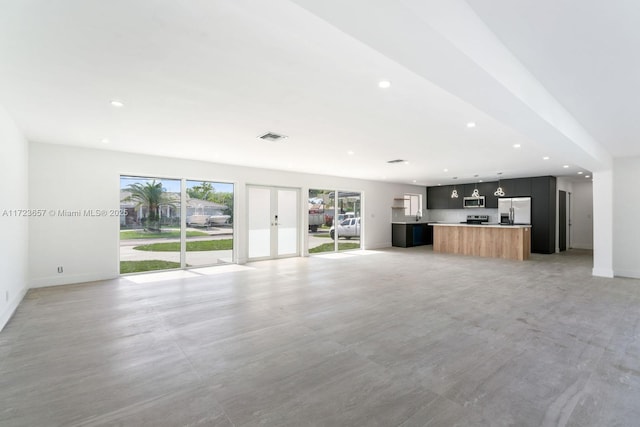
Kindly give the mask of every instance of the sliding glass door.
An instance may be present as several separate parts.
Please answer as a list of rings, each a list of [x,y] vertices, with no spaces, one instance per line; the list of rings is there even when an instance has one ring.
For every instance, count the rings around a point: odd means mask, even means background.
[[[120,273],[124,274],[169,269],[206,266],[233,262],[233,219],[234,191],[233,184],[219,182],[186,180],[150,177],[120,176],[120,206],[123,213],[120,219]]]
[[[181,181],[176,179],[168,179],[156,177],[144,177],[120,176],[120,206],[122,214],[120,218],[120,274],[177,268],[181,266],[180,246],[181,226]]]
[[[233,222],[234,198],[234,184],[215,182],[186,180],[186,267],[206,266],[233,262],[233,238],[234,226]]]
[[[355,192],[336,191],[323,189],[310,189],[308,197],[309,214],[308,249],[309,254],[357,249],[361,248],[361,233],[362,229],[361,214],[361,193]]]

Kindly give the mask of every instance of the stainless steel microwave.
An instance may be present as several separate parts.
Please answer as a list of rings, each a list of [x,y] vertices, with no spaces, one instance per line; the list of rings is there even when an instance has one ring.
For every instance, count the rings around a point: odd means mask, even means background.
[[[478,197],[464,197],[463,200],[463,207],[466,208],[484,208],[485,206],[485,196],[482,196]]]

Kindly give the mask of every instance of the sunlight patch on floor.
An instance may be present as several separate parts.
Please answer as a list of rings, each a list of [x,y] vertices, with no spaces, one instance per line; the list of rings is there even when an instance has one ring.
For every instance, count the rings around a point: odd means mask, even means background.
[[[199,275],[188,271],[179,270],[181,271],[170,271],[154,273],[143,274],[128,276],[125,277],[126,279],[138,284],[154,282],[155,281],[161,281],[186,278],[199,277]]]
[[[200,268],[192,269],[188,271],[203,275],[210,275],[226,273],[244,271],[250,270],[254,270],[256,268],[239,265],[232,264],[232,265],[215,266]]]

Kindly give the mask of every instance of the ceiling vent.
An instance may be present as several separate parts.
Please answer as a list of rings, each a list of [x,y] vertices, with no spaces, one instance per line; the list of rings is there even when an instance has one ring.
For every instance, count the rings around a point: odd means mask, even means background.
[[[392,164],[402,163],[406,163],[406,160],[400,159],[397,159],[393,160],[387,161],[387,163]]]
[[[273,142],[282,140],[287,138],[287,136],[282,135],[271,132],[269,132],[260,136],[259,137],[259,138],[264,140]]]

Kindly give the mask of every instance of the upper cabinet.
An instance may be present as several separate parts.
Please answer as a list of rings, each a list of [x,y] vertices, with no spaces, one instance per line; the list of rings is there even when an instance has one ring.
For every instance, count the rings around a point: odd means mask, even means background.
[[[449,209],[449,203],[451,192],[453,188],[452,186],[438,186],[434,187],[427,187],[427,209]]]
[[[498,187],[498,182],[484,182],[478,184],[478,189],[481,196],[485,196],[485,208],[498,208],[498,197],[494,195],[494,194]]]
[[[531,178],[518,178],[516,179],[505,179],[500,181],[500,184],[505,194],[506,195],[502,197],[531,197]]]

